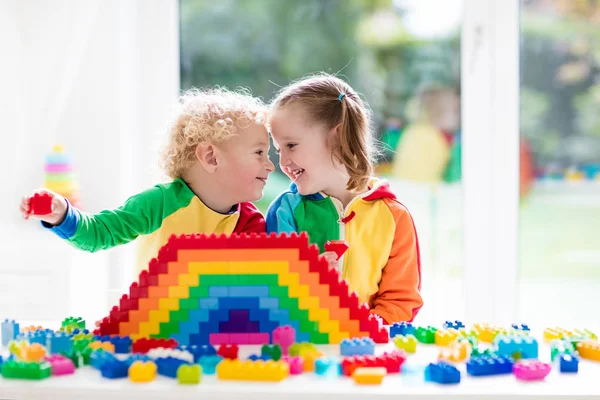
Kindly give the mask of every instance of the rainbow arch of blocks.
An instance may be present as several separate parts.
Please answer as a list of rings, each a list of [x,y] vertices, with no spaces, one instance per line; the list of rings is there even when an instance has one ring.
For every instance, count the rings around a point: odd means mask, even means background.
[[[103,335],[129,336],[133,339],[148,338],[174,338],[181,344],[191,345],[212,344],[256,344],[271,343],[273,330],[279,326],[290,325],[296,329],[296,340],[320,344],[339,343],[345,338],[369,336],[377,343],[386,343],[389,338],[388,332],[370,312],[367,304],[360,304],[356,293],[350,291],[346,282],[341,280],[337,270],[329,268],[325,260],[319,259],[318,246],[310,245],[306,234],[256,235],[194,235],[172,236],[149,266],[130,287],[130,291],[100,324],[97,333]]]

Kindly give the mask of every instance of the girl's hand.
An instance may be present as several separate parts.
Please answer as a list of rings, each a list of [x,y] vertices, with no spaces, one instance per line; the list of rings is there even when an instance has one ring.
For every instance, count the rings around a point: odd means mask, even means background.
[[[64,197],[56,193],[46,189],[38,189],[32,195],[23,197],[20,204],[20,211],[24,218],[27,219],[31,218],[40,220],[55,226],[61,224],[66,216],[67,208],[67,203]],[[42,195],[46,194],[51,196],[51,202],[50,213],[42,215],[33,214],[30,206],[30,202],[34,195]]]

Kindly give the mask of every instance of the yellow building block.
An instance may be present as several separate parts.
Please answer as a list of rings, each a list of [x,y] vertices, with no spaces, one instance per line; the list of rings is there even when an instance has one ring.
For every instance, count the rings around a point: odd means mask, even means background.
[[[559,327],[555,327],[553,328],[546,328],[543,333],[543,337],[545,342],[548,343],[556,339],[561,339],[572,335],[571,334],[568,330]]]
[[[46,350],[44,346],[38,343],[35,343],[30,345],[26,342],[22,342],[19,349],[20,357],[23,361],[32,362],[40,362],[46,355]]]
[[[160,333],[160,328],[158,323],[154,321],[150,322],[146,321],[142,322],[140,322],[139,327],[139,337],[148,337],[151,335],[155,335]],[[133,336],[132,334],[132,338],[133,340]]]
[[[114,353],[115,351],[114,345],[110,342],[109,342],[94,341],[89,344],[89,347],[93,350],[97,350],[101,349],[107,352],[109,352]]]
[[[464,361],[471,355],[472,347],[470,343],[466,341],[461,341],[459,342],[455,342],[448,347],[441,350],[438,356],[439,360],[451,362],[455,363]]]
[[[169,298],[178,299],[182,299],[189,298],[189,286],[184,286],[180,285],[178,286],[171,286],[168,288]]]
[[[198,276],[202,274],[229,274],[229,263],[227,262],[207,261],[209,262],[189,262],[189,274],[193,275]]]
[[[265,361],[260,360],[256,361],[247,360],[245,361],[225,359],[216,366],[216,372],[218,379],[225,380],[238,380],[261,381],[280,381],[286,378],[289,374],[289,365],[283,361],[275,361],[271,360]]]
[[[163,298],[159,299],[159,309],[162,310],[170,310],[168,311],[175,310],[179,310],[179,299],[175,298]]]
[[[349,339],[351,335],[347,332],[334,332],[329,335],[330,344],[339,344],[345,339]]]
[[[394,343],[397,348],[405,351],[408,353],[415,353],[417,346],[417,340],[415,336],[411,334],[406,335],[397,335],[392,339]]]
[[[301,310],[305,310],[318,309],[319,305],[319,299],[316,297],[311,296],[307,296],[305,297],[301,297],[298,299],[299,309]]]
[[[382,383],[383,378],[387,373],[386,367],[360,367],[355,369],[352,375],[353,380],[358,384],[367,385],[378,385]]]
[[[143,383],[152,381],[156,378],[157,372],[157,367],[155,363],[151,361],[146,362],[140,361],[134,361],[129,368],[128,373],[129,379],[133,382]]]
[[[160,310],[153,310],[149,311],[149,323],[155,323],[168,322],[170,317],[170,311],[166,309],[162,309]]]
[[[199,285],[199,276],[198,274],[194,274],[188,273],[190,274],[183,274],[179,275],[179,286],[195,287]]]
[[[474,324],[473,328],[478,332],[478,337],[481,342],[492,343],[497,335],[503,330],[500,327],[492,325],[486,324]]]
[[[460,332],[458,330],[450,328],[451,329],[440,329],[435,332],[435,344],[439,346],[447,346],[454,342],[460,336]]]

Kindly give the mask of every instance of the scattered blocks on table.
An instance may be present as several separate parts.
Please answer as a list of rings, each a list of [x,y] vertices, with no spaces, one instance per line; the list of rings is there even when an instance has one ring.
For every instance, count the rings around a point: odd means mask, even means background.
[[[414,334],[415,328],[411,323],[405,322],[401,322],[399,323],[394,323],[390,328],[390,337],[393,338],[398,335],[405,335]]]
[[[157,366],[154,362],[150,361],[142,362],[144,361],[135,361],[129,368],[128,374],[129,378],[132,382],[144,383],[153,381],[156,377],[157,373]]]
[[[180,384],[199,384],[201,380],[202,370],[201,366],[197,364],[193,365],[184,365],[186,364],[180,366],[177,370],[177,379]]]
[[[12,320],[5,319],[1,324],[1,329],[0,327],[1,332],[2,342],[1,341],[2,346],[8,346],[11,341],[16,339],[20,332],[19,324]]]
[[[443,362],[437,363],[430,363],[426,368],[424,372],[425,381],[437,383],[442,384],[455,384],[459,383],[461,379],[461,375],[459,370],[454,366],[450,364]]]
[[[536,339],[528,336],[501,335],[496,336],[494,340],[494,347],[497,354],[502,355],[512,356],[515,354],[520,354],[521,358],[525,359],[538,357],[538,343]]]
[[[226,359],[217,365],[216,371],[218,379],[225,380],[239,380],[262,381],[280,381],[286,378],[289,374],[289,365],[283,361],[250,361],[230,360]]]
[[[354,370],[352,377],[355,383],[363,385],[376,385],[381,384],[383,379],[386,374],[387,376],[387,370],[383,367],[361,367]]]
[[[561,373],[578,373],[579,358],[572,354],[561,354],[559,360],[559,369]]]
[[[445,321],[443,325],[443,328],[446,329],[453,329],[458,330],[462,328],[465,328],[465,326],[461,321],[455,320],[457,321]]]
[[[512,358],[508,356],[490,355],[483,355],[485,356],[472,357],[467,361],[466,366],[467,375],[476,376],[484,376],[506,374],[512,373],[514,363]]]
[[[517,362],[513,366],[513,372],[516,378],[519,380],[531,381],[536,380],[543,380],[550,372],[551,368],[550,364],[543,363],[537,360],[522,360]]]
[[[375,351],[375,342],[370,338],[354,338],[352,339],[345,339],[341,342],[340,347],[340,355],[343,356],[366,355],[373,355]]]
[[[413,334],[409,334],[407,335],[396,335],[393,339],[394,344],[398,349],[403,350],[408,353],[415,353],[417,346],[417,340]]]

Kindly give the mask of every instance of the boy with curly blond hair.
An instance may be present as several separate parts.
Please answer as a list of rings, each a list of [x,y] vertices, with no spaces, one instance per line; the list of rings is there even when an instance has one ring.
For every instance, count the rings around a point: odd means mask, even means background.
[[[138,270],[147,268],[149,260],[155,256],[171,235],[199,233],[212,234],[251,232],[265,232],[265,218],[251,202],[261,200],[268,175],[275,169],[268,157],[269,139],[266,127],[266,107],[260,100],[240,91],[234,92],[219,88],[206,90],[192,89],[181,96],[177,114],[169,129],[168,140],[162,155],[161,165],[172,181],[165,184],[159,184],[128,199],[122,207],[93,214],[86,213],[72,206],[63,196],[41,188],[34,193],[52,195],[52,212],[46,215],[31,215],[29,206],[30,196],[23,198],[20,207],[23,217],[39,219],[43,225],[79,249],[94,252],[127,243],[141,236],[141,249]]]

